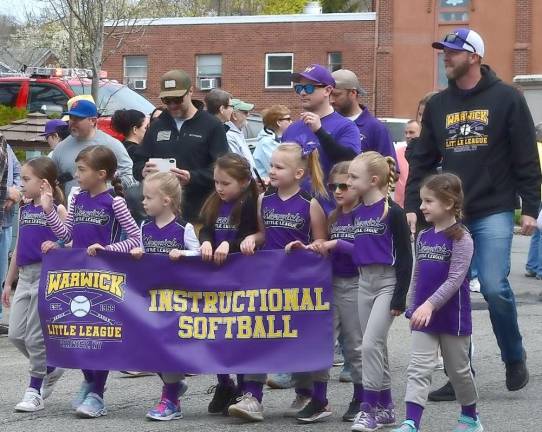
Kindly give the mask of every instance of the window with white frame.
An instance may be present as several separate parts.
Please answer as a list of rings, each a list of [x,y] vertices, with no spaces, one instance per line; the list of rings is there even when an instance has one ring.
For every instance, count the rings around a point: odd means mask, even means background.
[[[266,53],[265,74],[265,88],[292,88],[291,75],[293,71],[293,53]]]
[[[222,75],[222,55],[218,54],[207,54],[203,55],[196,55],[196,76],[199,78],[220,78]]]
[[[469,21],[469,14],[470,0],[439,0],[439,22],[444,24],[457,23],[465,23]]]
[[[329,52],[328,55],[328,69],[332,72],[333,72],[342,68],[342,53],[340,52]]]
[[[148,72],[148,63],[147,56],[124,56],[124,70],[123,83],[130,86],[135,88],[142,89],[146,88],[146,84]]]

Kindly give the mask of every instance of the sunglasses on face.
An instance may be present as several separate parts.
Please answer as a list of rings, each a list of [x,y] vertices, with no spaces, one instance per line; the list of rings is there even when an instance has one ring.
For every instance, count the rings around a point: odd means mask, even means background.
[[[345,191],[348,189],[348,185],[345,183],[330,183],[328,184],[328,188],[331,192],[335,192],[337,189],[338,188],[339,190],[344,192]]]
[[[297,94],[301,94],[302,91],[306,91],[304,92],[309,95],[314,93],[316,89],[317,88],[321,88],[325,87],[324,85],[310,84],[294,84],[294,89]]]
[[[180,96],[182,97],[166,97],[161,99],[162,103],[166,104],[164,105],[175,104],[180,104],[183,102],[184,96]]]
[[[444,42],[450,43],[454,44],[457,39],[465,44],[466,44],[472,48],[474,53],[476,53],[476,48],[469,42],[463,38],[454,33],[449,34],[444,37]]]

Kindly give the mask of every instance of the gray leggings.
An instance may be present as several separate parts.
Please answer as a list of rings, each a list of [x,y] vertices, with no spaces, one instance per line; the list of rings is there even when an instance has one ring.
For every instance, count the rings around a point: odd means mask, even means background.
[[[9,321],[8,338],[22,354],[28,358],[30,362],[30,366],[29,371],[31,376],[37,378],[43,378],[46,374],[46,357],[45,346],[40,319],[38,312],[38,292],[41,269],[41,263],[38,263],[20,267],[19,272],[19,279],[11,307]]]
[[[477,390],[471,368],[469,356],[470,346],[470,336],[457,336],[445,334],[434,334],[417,331],[413,331],[411,357],[407,372],[408,379],[405,400],[422,406],[426,404],[434,370],[437,362],[439,345],[441,350],[447,372],[456,394],[457,399],[461,405],[466,406],[476,403],[478,396]]]
[[[388,360],[387,343],[388,333],[394,318],[391,314],[390,307],[391,301],[396,284],[395,270],[392,266],[378,265],[362,266],[359,280],[358,301],[358,310],[363,338],[361,350],[363,366],[363,387],[368,390],[377,391],[391,388],[391,379]]]

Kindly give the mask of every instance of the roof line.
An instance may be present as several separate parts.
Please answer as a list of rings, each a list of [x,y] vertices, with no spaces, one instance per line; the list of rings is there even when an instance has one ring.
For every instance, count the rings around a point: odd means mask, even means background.
[[[135,20],[123,21],[116,22],[110,20],[105,22],[105,27],[112,27],[116,25],[122,26],[129,25],[152,26],[195,25],[212,24],[243,24],[266,23],[318,22],[357,21],[376,21],[376,12],[363,12],[361,13],[306,14],[272,15],[232,16],[187,17],[151,18],[143,18]]]

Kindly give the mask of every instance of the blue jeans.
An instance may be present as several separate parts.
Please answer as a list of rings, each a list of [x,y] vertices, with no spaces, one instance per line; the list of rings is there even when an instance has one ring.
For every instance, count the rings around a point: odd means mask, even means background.
[[[518,324],[515,297],[508,280],[511,263],[511,250],[514,221],[514,213],[510,211],[472,220],[467,224],[474,241],[474,249],[475,261],[482,294],[487,302],[492,326],[500,349],[503,362],[508,363],[523,360],[523,344]]]
[[[537,228],[531,237],[530,245],[528,253],[528,257],[526,265],[526,270],[529,272],[535,273],[538,277],[542,278],[542,236],[540,230]]]
[[[3,284],[5,280],[8,268],[8,257],[10,248],[12,241],[12,226],[6,227],[0,229],[0,294],[3,289]],[[2,316],[2,303],[0,300],[0,319]]]

